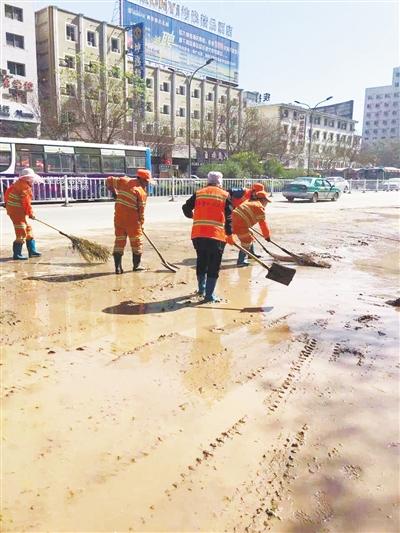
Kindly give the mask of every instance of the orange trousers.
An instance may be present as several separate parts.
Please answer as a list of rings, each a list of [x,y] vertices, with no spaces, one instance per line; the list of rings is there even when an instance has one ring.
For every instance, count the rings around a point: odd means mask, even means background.
[[[249,229],[246,225],[242,225],[237,223],[236,224],[234,218],[232,221],[233,223],[233,227],[232,225],[233,232],[239,239],[241,243],[242,247],[248,250],[254,240],[254,236],[250,233]]]
[[[143,235],[141,226],[138,221],[132,220],[120,219],[114,218],[115,237],[114,248],[113,252],[123,255],[127,240],[128,236],[133,253],[137,255],[142,255],[143,249]]]
[[[15,241],[23,244],[27,238],[29,240],[34,239],[33,229],[27,222],[25,213],[17,214],[19,213],[14,213],[9,216],[13,223],[16,237]]]

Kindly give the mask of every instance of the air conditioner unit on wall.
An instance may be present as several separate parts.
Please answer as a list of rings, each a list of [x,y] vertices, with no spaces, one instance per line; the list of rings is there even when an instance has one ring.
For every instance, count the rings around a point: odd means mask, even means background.
[[[4,76],[9,76],[10,74],[10,73],[9,69],[1,69],[1,74]]]

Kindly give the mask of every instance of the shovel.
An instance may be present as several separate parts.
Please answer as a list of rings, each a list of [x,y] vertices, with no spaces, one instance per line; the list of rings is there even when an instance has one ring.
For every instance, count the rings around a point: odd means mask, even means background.
[[[250,228],[250,230],[253,234],[253,236],[255,240],[265,252],[273,258],[275,259],[279,259],[277,257],[264,246],[260,239],[259,239],[255,236],[252,228]]]
[[[262,261],[256,257],[250,252],[235,242],[233,245],[255,261],[268,270],[267,278],[287,286],[290,284],[296,272],[296,270],[285,266],[274,263],[269,267]]]
[[[279,248],[285,253],[290,256],[298,260],[302,260],[300,256],[288,251],[288,250],[282,247],[276,243],[271,240],[270,242]],[[262,236],[261,232],[260,232],[254,228],[251,228],[251,230],[261,236]],[[265,249],[266,252],[269,253],[269,252]]]
[[[144,232],[143,227],[142,230],[143,234],[154,249],[158,255],[161,260],[162,265],[164,266],[169,270],[174,273],[176,273],[179,267],[177,267],[174,265],[172,265],[165,260],[155,245],[151,240],[148,235]]]

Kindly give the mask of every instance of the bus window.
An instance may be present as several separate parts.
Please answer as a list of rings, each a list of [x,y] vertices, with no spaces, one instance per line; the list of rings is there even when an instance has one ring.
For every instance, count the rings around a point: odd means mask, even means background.
[[[11,163],[11,152],[0,152],[0,172],[5,172],[10,167]]]
[[[140,168],[145,168],[146,164],[146,160],[145,157],[140,157],[128,156],[127,154],[126,158],[126,162],[127,172],[128,175],[136,174],[137,169]]]
[[[124,157],[114,156],[104,156],[102,157],[103,163],[103,172],[108,173],[123,173],[125,172]]]
[[[76,171],[79,173],[100,173],[101,170],[100,165],[100,156],[96,156],[84,154],[76,154]]]
[[[16,173],[20,173],[24,168],[30,167],[30,156],[29,152],[20,152],[18,151],[16,155],[16,167],[15,169]]]
[[[47,153],[47,172],[69,172],[69,173],[73,172],[74,166],[74,157],[72,154],[56,153]]]

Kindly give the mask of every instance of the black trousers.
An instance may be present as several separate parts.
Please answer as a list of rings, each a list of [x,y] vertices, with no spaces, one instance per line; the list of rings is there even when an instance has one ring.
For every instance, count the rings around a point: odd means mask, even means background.
[[[218,278],[223,254],[226,244],[226,243],[215,239],[199,237],[192,239],[192,242],[197,254],[196,272],[198,276],[207,274],[208,278]]]

